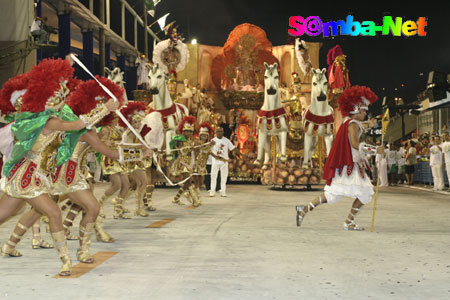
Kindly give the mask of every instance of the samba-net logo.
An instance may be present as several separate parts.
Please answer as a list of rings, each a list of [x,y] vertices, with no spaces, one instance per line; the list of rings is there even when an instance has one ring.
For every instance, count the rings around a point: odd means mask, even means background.
[[[427,17],[420,17],[415,21],[408,20],[404,22],[402,17],[396,17],[395,19],[391,16],[384,16],[383,20],[381,25],[376,25],[375,21],[367,21],[359,22],[354,20],[352,15],[348,15],[345,21],[344,20],[324,22],[317,16],[310,16],[305,19],[301,16],[290,16],[288,33],[293,36],[301,36],[305,34],[312,36],[317,36],[321,34],[325,37],[341,35],[362,36],[375,36],[379,31],[383,35],[404,36],[409,37],[417,35],[420,36],[427,36],[425,29],[427,25]]]

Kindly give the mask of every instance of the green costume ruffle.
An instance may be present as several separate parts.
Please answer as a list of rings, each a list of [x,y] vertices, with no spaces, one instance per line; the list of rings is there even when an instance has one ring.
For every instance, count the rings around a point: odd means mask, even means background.
[[[9,159],[5,164],[3,169],[3,173],[7,178],[10,174],[11,170],[32,148],[47,122],[52,117],[57,117],[65,121],[77,121],[78,117],[73,113],[69,106],[65,105],[59,112],[53,109],[47,109],[39,113],[23,112],[15,114],[15,121],[11,128],[11,129],[16,141]],[[72,155],[74,149],[80,137],[88,130],[84,129],[79,131],[67,131],[60,146],[58,147],[57,160],[57,167],[67,162]]]

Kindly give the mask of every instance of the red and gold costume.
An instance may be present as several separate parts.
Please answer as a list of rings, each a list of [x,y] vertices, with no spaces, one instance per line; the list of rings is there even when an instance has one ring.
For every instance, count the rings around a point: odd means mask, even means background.
[[[4,176],[2,186],[6,194],[17,199],[25,199],[33,205],[42,204],[41,211],[50,217],[56,214],[54,206],[50,205],[52,200],[49,196],[52,187],[50,179],[60,165],[67,163],[71,156],[75,146],[84,131],[68,130],[56,130],[50,128],[67,123],[73,123],[75,128],[88,128],[98,122],[108,110],[106,106],[77,117],[65,103],[69,91],[68,86],[73,74],[73,70],[68,62],[60,59],[46,59],[31,69],[27,76],[29,81],[25,93],[21,99],[16,101],[15,106],[20,106],[20,113],[15,114],[15,121],[11,128],[16,140],[11,156],[5,165],[3,170]],[[52,218],[50,225],[56,248],[63,263],[60,274],[66,276],[71,274],[71,259],[67,249],[66,240],[64,231],[58,228],[63,228],[60,218]],[[21,237],[26,231],[27,227],[18,223],[10,239],[15,238],[17,244]],[[85,228],[80,225],[80,230],[85,229],[82,244],[80,248],[82,252],[89,243],[90,232],[88,224]],[[4,247],[12,244],[8,243],[2,247],[1,255],[15,256],[11,247]],[[34,214],[38,219],[41,214],[30,211],[30,219],[26,213],[23,218],[34,223]],[[51,119],[53,125],[46,126]],[[68,124],[66,128],[73,127]],[[47,135],[43,134],[47,129]]]
[[[339,45],[337,45],[328,51],[327,55],[328,71],[328,80],[330,87],[330,104],[334,109],[336,106],[336,100],[339,95],[343,93],[344,90],[350,87],[349,75],[347,66],[346,65],[346,56]]]
[[[175,150],[177,156],[171,167],[171,175],[178,179],[186,180],[174,198],[172,202],[180,205],[184,205],[179,199],[184,192],[186,192],[188,199],[192,202],[195,207],[200,205],[201,203],[195,189],[191,178],[190,178],[195,171],[196,159],[196,147],[197,143],[193,136],[196,118],[192,116],[186,116],[181,121],[178,128],[178,135],[173,136],[171,143],[171,148]]]

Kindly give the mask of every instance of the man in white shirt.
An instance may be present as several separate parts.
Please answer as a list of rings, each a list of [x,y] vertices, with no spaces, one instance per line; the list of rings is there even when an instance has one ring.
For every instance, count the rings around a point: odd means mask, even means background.
[[[450,183],[450,135],[446,133],[445,135],[444,133],[444,139],[445,141],[442,146],[442,150],[444,154],[444,158],[446,171],[447,173],[447,177]]]
[[[211,175],[211,186],[209,194],[210,197],[214,197],[216,188],[217,180],[217,176],[220,169],[221,182],[221,186],[220,193],[222,197],[226,197],[226,185],[228,174],[228,163],[229,157],[228,152],[232,151],[235,156],[240,157],[239,150],[233,145],[229,139],[223,136],[224,131],[222,127],[217,127],[216,132],[216,136],[212,140],[216,142],[211,151],[212,160]]]
[[[444,188],[443,173],[442,167],[443,163],[443,160],[442,145],[440,141],[440,138],[441,137],[437,136],[433,138],[434,144],[430,149],[430,166],[432,170],[433,180],[434,186],[434,190],[440,191]]]
[[[49,34],[50,33],[45,30],[44,25],[47,19],[46,17],[43,18],[37,17],[33,22],[31,26],[30,31],[31,35],[37,39],[37,42],[41,44],[48,44],[49,38]]]
[[[401,145],[398,150],[397,153],[398,172],[398,183],[403,183],[404,181],[405,166],[406,158],[405,160],[406,152],[406,151],[403,145]]]
[[[387,160],[388,169],[389,177],[389,181],[390,185],[394,185],[396,182],[396,178],[398,170],[397,167],[397,155],[396,146],[393,144],[389,144],[389,149],[386,150]]]

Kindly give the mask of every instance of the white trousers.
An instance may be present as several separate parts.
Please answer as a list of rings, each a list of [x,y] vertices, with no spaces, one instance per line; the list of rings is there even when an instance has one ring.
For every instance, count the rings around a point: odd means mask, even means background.
[[[215,164],[213,163],[211,167],[211,187],[210,191],[215,192],[216,190],[217,178],[219,170],[220,170],[221,182],[221,187],[220,192],[225,194],[226,190],[226,185],[228,174],[228,163],[220,164]]]
[[[442,167],[439,163],[439,165],[435,165],[431,166],[433,179],[434,187],[435,190],[442,190],[444,187],[443,172]]]
[[[380,182],[380,186],[382,187],[386,187],[389,185],[387,173],[387,165],[385,162],[381,162],[377,165],[378,169],[378,174]]]

